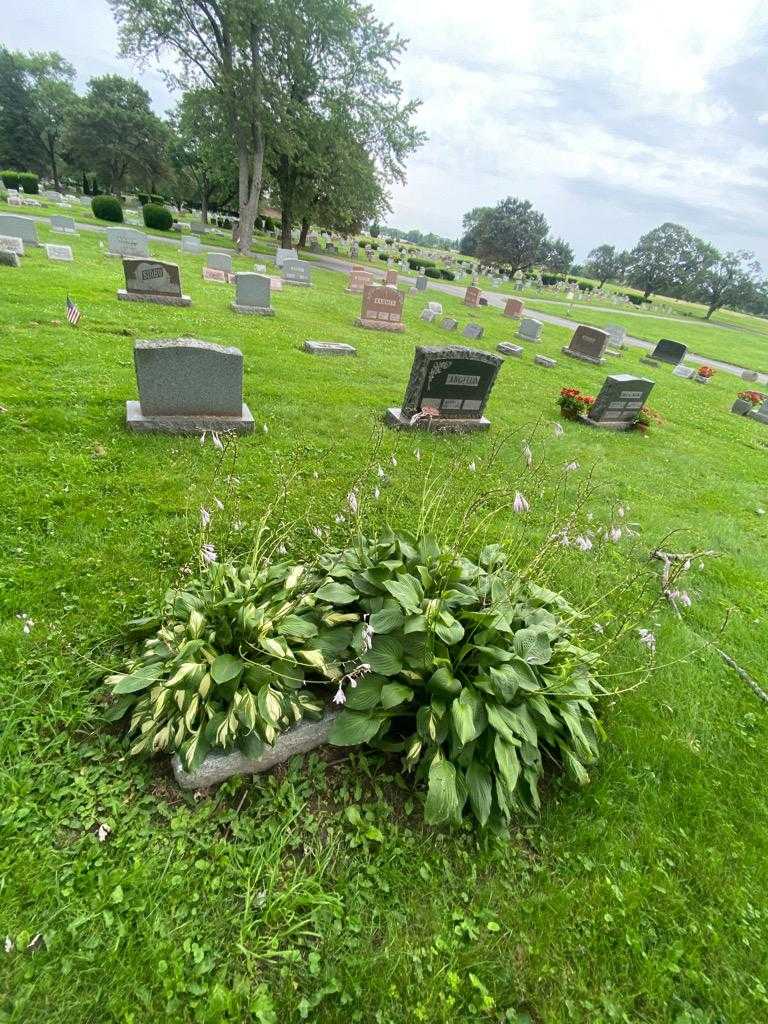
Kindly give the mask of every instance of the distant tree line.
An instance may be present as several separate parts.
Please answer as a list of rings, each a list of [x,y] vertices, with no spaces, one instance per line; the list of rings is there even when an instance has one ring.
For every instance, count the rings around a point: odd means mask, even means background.
[[[514,272],[535,268],[563,274],[573,270],[596,280],[601,288],[606,282],[623,283],[642,292],[645,299],[655,294],[703,303],[707,308],[706,319],[723,307],[764,315],[768,314],[768,283],[762,276],[762,270],[753,253],[742,250],[723,253],[679,224],[665,223],[643,235],[632,250],[617,250],[613,245],[603,244],[593,249],[582,266],[573,267],[573,250],[562,238],[551,238],[546,218],[527,201],[509,197],[493,207],[476,207],[464,216],[460,252]]]
[[[387,234],[394,239],[406,241],[425,248],[449,250],[458,248],[459,241],[455,239],[450,239],[431,232],[424,233],[417,229],[413,229],[406,231],[396,228],[386,227]]]
[[[209,209],[231,208],[239,220],[238,244],[243,252],[250,247],[260,199],[266,198],[281,209],[283,245],[290,245],[292,226],[300,226],[303,241],[312,223],[341,232],[355,231],[389,210],[387,184],[403,180],[406,157],[425,140],[412,122],[419,103],[404,101],[393,74],[406,42],[356,0],[315,0],[297,5],[290,0],[273,0],[268,4],[235,0],[109,0],[120,28],[121,52],[142,62],[160,57],[166,80],[179,96],[177,106],[165,120],[153,114],[148,93],[138,83],[114,74],[92,78],[81,96],[74,91],[75,70],[59,53],[17,53],[0,46],[0,168],[35,171],[51,178],[57,190],[63,180],[82,182],[87,190],[120,193],[131,188],[168,197],[178,204],[199,204],[205,220]]]

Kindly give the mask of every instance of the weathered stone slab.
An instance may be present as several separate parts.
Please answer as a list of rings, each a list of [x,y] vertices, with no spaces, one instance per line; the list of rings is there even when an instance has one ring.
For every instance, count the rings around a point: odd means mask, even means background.
[[[223,271],[228,274],[232,274],[232,256],[227,253],[216,251],[208,251],[206,255],[206,266],[211,269]]]
[[[457,329],[458,325],[458,320],[451,318],[444,318],[440,325],[444,330],[448,331],[452,331]]]
[[[21,266],[21,262],[18,254],[14,252],[0,248],[0,266],[16,267],[17,268]]]
[[[741,374],[741,378],[746,381],[754,382],[759,380],[759,375],[758,371],[755,371],[744,369]]]
[[[305,340],[303,347],[305,351],[315,355],[336,356],[355,356],[357,352],[356,348],[349,344],[337,342],[326,342],[310,340]]]
[[[311,268],[309,262],[296,259],[284,259],[282,266],[282,278],[284,283],[288,285],[303,287],[311,287]]]
[[[19,256],[24,255],[25,250],[23,238],[17,237],[0,235],[0,251],[14,253]]]
[[[49,244],[45,244],[44,247],[48,260],[70,262],[74,260],[72,248],[70,246]]]
[[[171,762],[174,775],[179,786],[184,789],[204,789],[218,784],[235,775],[261,773],[271,769],[295,756],[306,753],[326,743],[332,726],[339,712],[328,710],[320,721],[303,720],[278,736],[273,747],[267,748],[259,759],[250,759],[239,751],[210,753],[195,772],[189,773],[185,771],[177,754],[173,756]]]
[[[497,351],[506,356],[522,358],[524,351],[524,347],[508,342],[502,342],[497,345]]]
[[[483,337],[484,329],[482,325],[470,323],[466,325],[462,333],[463,337],[474,340],[479,340]]]
[[[205,281],[217,283],[234,283],[235,279],[235,274],[230,274],[223,270],[211,268],[207,266],[202,268],[202,276]]]
[[[661,364],[656,360],[649,356],[641,356],[639,360],[643,364],[658,368]]]
[[[0,236],[21,238],[26,246],[35,247],[39,245],[36,222],[24,216],[5,214],[0,214]]]
[[[534,357],[534,363],[542,366],[548,368],[552,368],[556,366],[556,360],[539,354]]]
[[[276,252],[275,263],[278,268],[282,268],[283,264],[286,260],[298,260],[298,253],[296,249],[292,249],[278,248]]]
[[[687,367],[679,363],[672,371],[673,375],[685,379],[690,379],[696,376],[696,370],[691,367]]]
[[[52,215],[50,219],[51,228],[55,231],[74,235],[78,235],[74,219],[68,216]]]
[[[106,228],[108,247],[108,255],[128,257],[149,257],[148,240],[146,235],[131,228],[120,227]]]
[[[198,236],[183,236],[181,244],[181,250],[183,253],[194,254],[201,254],[207,251],[201,246]]]

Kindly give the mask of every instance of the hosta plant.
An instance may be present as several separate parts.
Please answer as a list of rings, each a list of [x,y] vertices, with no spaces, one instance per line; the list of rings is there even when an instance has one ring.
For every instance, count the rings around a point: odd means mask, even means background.
[[[596,759],[599,727],[593,704],[602,690],[592,674],[598,657],[577,644],[574,631],[581,617],[561,596],[521,578],[507,567],[505,555],[497,545],[485,547],[476,563],[441,547],[435,540],[390,534],[323,560],[330,579],[356,597],[355,605],[365,612],[365,623],[347,629],[352,646],[371,672],[354,686],[346,686],[346,707],[332,729],[331,742],[345,746],[368,742],[403,754],[403,766],[427,782],[426,818],[432,823],[459,822],[467,805],[481,824],[505,822],[513,811],[537,809],[544,758],[561,765],[581,784],[588,780],[585,766]]]

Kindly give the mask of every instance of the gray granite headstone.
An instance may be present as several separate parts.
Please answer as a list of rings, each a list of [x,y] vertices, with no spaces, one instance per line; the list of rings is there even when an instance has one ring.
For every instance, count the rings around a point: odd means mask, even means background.
[[[14,253],[18,255],[24,255],[25,251],[24,241],[19,237],[0,235],[0,250],[2,251]]]
[[[666,339],[661,339],[651,354],[651,358],[672,365],[676,365],[682,362],[687,352],[687,346],[677,341]]]
[[[139,301],[163,305],[182,306],[191,306],[191,298],[182,294],[179,269],[177,264],[141,257],[123,257],[123,268],[125,276],[126,288],[118,290],[118,298],[124,301]]]
[[[73,260],[72,247],[64,245],[46,244],[44,246],[48,260],[71,262]]]
[[[755,420],[768,425],[768,398],[760,406],[747,413],[748,417]]]
[[[635,425],[639,415],[654,385],[652,380],[627,374],[618,374],[607,377],[595,401],[584,420],[591,425],[606,427],[610,429],[621,430],[632,429]]]
[[[17,268],[21,266],[21,262],[17,253],[0,248],[0,266],[17,267]]]
[[[415,289],[418,291],[425,291],[427,287],[427,278],[424,274],[420,274],[416,277],[415,284]]]
[[[416,347],[411,374],[402,407],[387,410],[387,421],[390,425],[402,428],[417,428],[456,432],[487,430],[491,423],[482,415],[503,359],[490,353],[461,346],[431,347]]]
[[[444,318],[440,326],[445,330],[450,331],[456,330],[458,326],[458,320],[451,318]]]
[[[609,345],[616,348],[621,349],[624,347],[627,332],[626,328],[621,325],[611,324],[607,324],[604,328],[609,337]]]
[[[275,263],[278,268],[281,268],[284,262],[289,259],[298,260],[298,252],[294,249],[278,248],[276,252]]]
[[[190,229],[193,234],[198,235],[203,235],[207,233],[208,229],[207,225],[199,221],[191,221],[190,224]]]
[[[275,311],[271,306],[271,281],[270,277],[251,272],[239,272],[235,275],[236,295],[235,300],[230,307],[237,313],[267,316],[273,316]]]
[[[75,222],[72,217],[59,215],[51,215],[50,220],[51,227],[54,231],[72,234],[77,234]]]
[[[198,237],[194,236],[183,236],[181,244],[181,250],[183,253],[198,254],[205,252],[201,245]]]
[[[556,366],[556,360],[546,356],[542,355],[536,355],[534,358],[534,363],[543,366],[547,368],[552,368]]]
[[[692,379],[696,374],[696,370],[691,367],[687,367],[682,364],[678,364],[672,371],[672,374],[683,379]]]
[[[591,326],[579,325],[571,338],[568,346],[562,348],[562,352],[570,357],[597,365],[602,365],[604,361],[604,355],[609,339],[607,332]]]
[[[754,382],[759,380],[759,375],[758,371],[746,370],[746,369],[741,372],[741,379],[747,381]]]
[[[131,228],[117,227],[106,229],[109,255],[135,257],[148,257],[149,253],[147,236]]]
[[[126,424],[129,430],[144,432],[184,433],[198,434],[208,430],[224,432],[228,430],[245,433],[253,431],[253,419],[243,400],[243,358],[241,350],[188,338],[137,341],[134,346],[134,357],[139,395],[139,401],[129,401],[126,405]]]
[[[482,325],[470,323],[466,325],[462,333],[464,337],[473,340],[479,340],[483,337],[484,329]]]
[[[296,259],[285,259],[282,265],[282,277],[285,284],[304,287],[311,287],[310,263]]]
[[[522,358],[524,351],[523,347],[509,342],[502,342],[497,345],[497,351],[504,355],[513,357]]]
[[[342,356],[353,356],[357,354],[357,349],[353,346],[345,343],[335,342],[325,342],[310,340],[304,342],[304,350],[315,355]]]
[[[206,262],[207,267],[211,269],[223,271],[228,274],[232,272],[232,257],[230,254],[217,251],[207,251]]]
[[[541,339],[542,323],[535,318],[522,318],[518,329],[517,336],[523,340],[536,342]]]
[[[25,217],[21,216],[6,214],[0,214],[0,236],[21,238],[26,246],[35,247],[39,245],[36,222]]]
[[[420,315],[420,319],[425,322],[430,323],[434,322],[434,321],[438,315],[437,313],[427,308],[425,308]]]

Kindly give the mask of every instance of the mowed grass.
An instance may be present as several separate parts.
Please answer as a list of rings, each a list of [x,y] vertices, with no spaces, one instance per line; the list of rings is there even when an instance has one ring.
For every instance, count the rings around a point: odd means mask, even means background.
[[[768,523],[755,509],[768,507],[768,429],[727,412],[740,381],[721,372],[705,387],[641,365],[634,351],[600,369],[559,356],[571,332],[545,324],[542,343],[504,363],[489,404],[492,433],[459,439],[381,432],[382,411],[401,402],[415,345],[462,341],[417,317],[426,300],[436,299],[464,325],[470,311],[441,292],[405,298],[406,334],[386,335],[354,328],[361,301],[344,293],[345,276],[313,269],[313,289],[287,288],[273,295],[274,319],[240,317],[228,310],[234,289],[201,281],[203,259],[152,243],[153,255],[179,262],[189,310],[117,301],[121,260],[107,257],[92,234],[73,239],[74,264],[49,263],[41,250],[29,252],[20,270],[0,269],[2,500],[0,802],[0,939],[9,935],[14,948],[0,959],[0,1019],[8,1022],[197,1021],[448,1022],[751,1024],[768,1016],[768,906],[766,709],[706,644],[715,641],[765,683]],[[124,402],[137,396],[131,350],[135,339],[183,336],[237,345],[245,355],[245,395],[258,429],[238,446],[239,512],[247,532],[291,475],[287,516],[332,528],[349,484],[358,480],[368,507],[379,461],[394,481],[384,498],[395,526],[413,524],[426,467],[455,481],[456,491],[502,479],[528,494],[532,512],[513,523],[521,552],[536,550],[549,512],[540,496],[572,459],[582,466],[568,485],[592,473],[596,522],[622,502],[640,536],[590,555],[568,550],[543,581],[583,606],[624,578],[649,572],[648,552],[661,540],[672,550],[711,549],[718,554],[691,569],[692,608],[679,620],[665,607],[647,624],[658,635],[658,671],[636,690],[643,653],[633,640],[616,652],[605,671],[605,685],[628,691],[604,708],[604,756],[586,790],[552,777],[541,819],[517,821],[506,841],[424,827],[419,792],[379,755],[314,755],[273,776],[231,783],[199,802],[175,790],[165,765],[128,761],[118,732],[99,721],[100,673],[117,659],[122,621],[151,607],[190,556],[197,509],[213,475],[215,451],[191,438],[128,435],[123,428]],[[657,382],[650,401],[665,421],[648,435],[605,433],[569,424],[560,440],[551,432],[559,387],[568,384],[596,393],[606,371],[640,371]],[[515,324],[483,307],[471,315],[486,328],[480,348],[513,339]],[[300,350],[305,338],[352,342],[357,359],[314,359]],[[76,331],[64,321],[67,292],[84,312]],[[519,453],[522,439],[531,438],[535,469],[528,471]],[[559,359],[553,371],[532,364],[536,351]],[[617,595],[612,612],[618,618],[633,611]],[[45,944],[34,954],[23,947],[40,932]],[[93,833],[100,822],[113,828],[104,844]],[[352,824],[344,810],[357,806],[365,825]],[[35,620],[29,636],[21,632],[21,613]],[[507,435],[510,439],[491,466],[491,451]],[[40,240],[65,240],[40,227]]]

